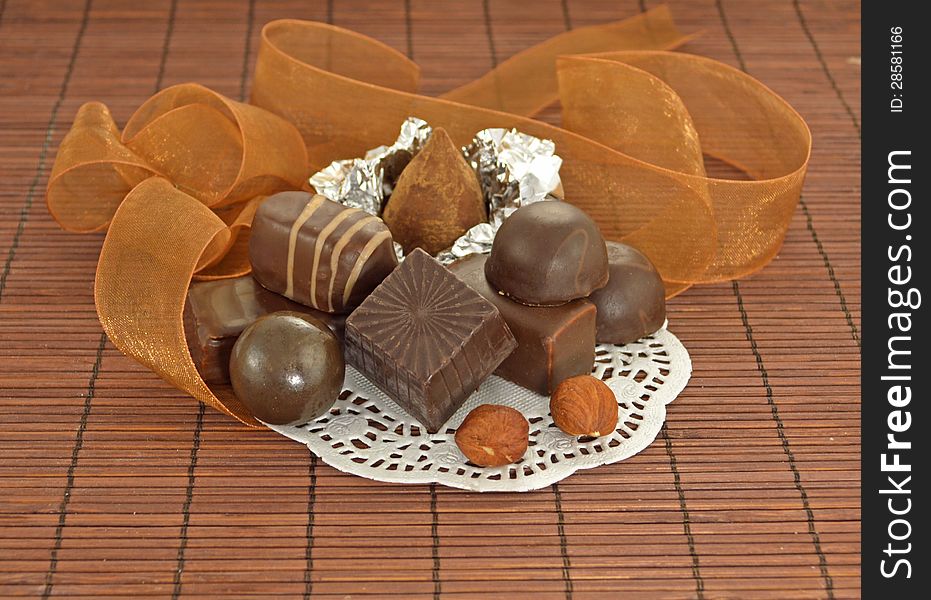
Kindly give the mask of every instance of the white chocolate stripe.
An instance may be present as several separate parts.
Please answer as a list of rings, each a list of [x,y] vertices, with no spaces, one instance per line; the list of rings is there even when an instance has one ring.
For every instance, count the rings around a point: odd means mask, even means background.
[[[310,300],[313,307],[322,310],[326,310],[317,302],[316,295],[316,291],[317,275],[321,257],[324,250],[326,240],[341,223],[348,218],[362,212],[357,209],[347,209],[338,214],[321,230],[317,236],[314,247],[314,256],[310,273]],[[330,272],[331,280],[335,273]]]
[[[317,195],[304,207],[292,226],[289,237],[288,248],[286,276],[286,290],[284,295],[289,298],[293,298],[294,286],[294,267],[296,243],[299,231],[310,217],[323,202],[326,198],[321,195]]]
[[[367,216],[355,223],[346,230],[334,246],[331,253],[330,266],[330,277],[329,288],[327,298],[329,312],[333,312],[333,295],[339,259],[343,250],[355,233],[370,223],[378,220],[373,216]]]
[[[349,298],[353,288],[363,268],[368,260],[378,247],[382,243],[386,240],[391,240],[391,234],[386,228],[371,238],[363,248],[360,253],[347,280],[343,296],[343,301],[344,307],[348,302]]]

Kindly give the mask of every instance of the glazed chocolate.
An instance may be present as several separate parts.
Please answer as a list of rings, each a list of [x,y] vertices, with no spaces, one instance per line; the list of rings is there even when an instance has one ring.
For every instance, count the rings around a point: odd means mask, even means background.
[[[237,398],[259,419],[270,424],[285,424],[316,419],[332,407],[342,390],[345,366],[340,344],[335,335],[321,322],[303,313],[277,312],[262,317],[243,331],[233,348],[230,360],[230,379]]]
[[[382,215],[395,240],[409,253],[419,246],[432,256],[448,248],[469,228],[487,219],[485,203],[477,176],[467,163],[460,149],[455,146],[444,129],[438,128],[433,133],[423,148],[411,161],[401,174]]]
[[[607,242],[610,277],[607,286],[593,293],[589,299],[597,306],[597,341],[603,343],[623,344],[634,341],[659,329],[665,321],[665,290],[661,277],[647,257],[633,247],[618,242]]]
[[[541,201],[522,207],[505,220],[497,232],[485,269],[487,280],[498,290],[518,302],[534,306],[553,306],[590,295],[593,291],[604,286],[609,278],[605,243],[597,226],[584,212],[568,203],[557,201]]]
[[[346,323],[345,352],[348,361],[432,433],[436,433],[464,401],[516,346],[516,342],[497,309],[479,294],[460,281],[438,262],[418,248],[351,314]]]
[[[195,365],[206,383],[227,383],[229,379],[229,358],[233,345],[243,330],[261,316],[276,311],[287,310],[306,313],[326,324],[341,340],[346,316],[326,313],[306,307],[265,289],[249,275],[243,277],[196,283],[189,288],[183,316],[184,329],[189,349]]]
[[[555,307],[531,307],[513,301],[496,292],[485,278],[486,255],[475,254],[452,263],[449,268],[457,277],[497,307],[517,341],[517,348],[498,367],[495,374],[543,395],[549,395],[561,381],[569,377],[591,373],[594,361],[596,315],[595,306],[587,300],[579,299]]]
[[[328,313],[347,313],[357,306],[397,265],[391,234],[380,219],[358,209],[345,207],[320,195],[314,196],[304,192],[283,192],[267,198],[259,207],[253,220],[250,241],[250,256],[254,277],[265,287],[300,303]]]

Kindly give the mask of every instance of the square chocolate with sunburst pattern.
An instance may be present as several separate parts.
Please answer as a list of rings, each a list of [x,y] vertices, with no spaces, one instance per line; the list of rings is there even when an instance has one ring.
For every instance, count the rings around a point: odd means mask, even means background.
[[[424,251],[416,249],[377,287],[346,320],[345,349],[347,361],[357,369],[432,433],[437,432],[462,404],[516,347],[517,343],[497,308]]]

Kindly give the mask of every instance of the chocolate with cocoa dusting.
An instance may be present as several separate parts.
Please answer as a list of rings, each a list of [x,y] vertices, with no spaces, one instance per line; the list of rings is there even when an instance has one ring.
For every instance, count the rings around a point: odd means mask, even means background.
[[[469,228],[488,219],[481,188],[475,173],[466,162],[460,149],[455,146],[444,129],[437,128],[421,150],[402,172],[382,215],[394,238],[403,248],[405,253],[409,253],[415,248],[421,248],[432,256],[448,248]]]

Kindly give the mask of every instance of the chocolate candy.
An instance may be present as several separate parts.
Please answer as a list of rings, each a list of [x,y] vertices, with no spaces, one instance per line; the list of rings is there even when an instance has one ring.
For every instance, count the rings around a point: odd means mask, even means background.
[[[314,196],[304,192],[283,192],[267,198],[259,207],[253,220],[250,241],[250,256],[254,277],[265,287],[303,304],[328,313],[350,313],[397,265],[391,234],[381,220],[358,209],[345,207],[320,195]]]
[[[517,341],[517,348],[496,369],[495,374],[543,395],[549,395],[560,382],[569,377],[591,373],[594,361],[596,310],[592,303],[584,299],[575,300],[555,307],[531,307],[513,301],[499,294],[486,280],[485,272],[487,256],[475,254],[457,261],[448,266],[451,272],[497,307]]]
[[[623,344],[634,341],[659,329],[665,321],[665,291],[661,277],[647,257],[633,247],[618,242],[607,242],[610,276],[607,286],[593,293],[589,299],[597,306],[597,341],[603,343]]]
[[[394,238],[408,253],[418,247],[433,255],[449,247],[469,228],[487,219],[486,208],[478,178],[466,162],[462,152],[453,144],[445,130],[438,128],[433,133],[423,148],[411,161],[401,174],[382,215]]]
[[[553,306],[590,295],[593,291],[604,286],[608,280],[608,267],[605,243],[597,226],[584,212],[568,203],[557,201],[541,201],[522,207],[505,220],[497,232],[485,267],[487,279],[495,288],[518,302],[534,306]]]
[[[479,294],[460,281],[438,262],[418,248],[351,314],[346,323],[345,353],[348,361],[432,433],[437,432],[464,401],[516,346],[516,342],[497,309]]]
[[[345,365],[339,342],[334,334],[321,322],[305,314],[285,311],[263,316],[243,331],[233,348],[230,361],[230,379],[237,398],[259,419],[270,424],[285,424],[313,420],[325,413],[335,402],[342,390],[345,371]]]
[[[345,322],[345,316],[326,313],[309,308],[267,290],[257,283],[252,276],[196,283],[189,288],[183,320],[187,343],[196,367],[206,383],[227,383],[229,379],[229,359],[233,345],[243,330],[261,316],[277,311],[286,310],[306,313],[318,319],[329,327],[341,339]]]

